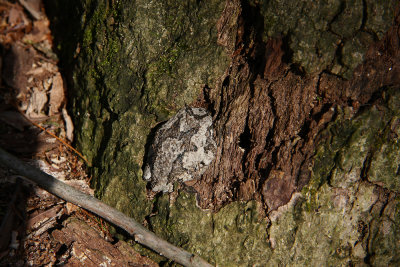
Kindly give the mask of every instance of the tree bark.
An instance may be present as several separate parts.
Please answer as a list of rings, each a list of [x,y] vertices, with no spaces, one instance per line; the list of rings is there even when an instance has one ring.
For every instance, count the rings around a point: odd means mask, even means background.
[[[102,1],[84,1],[75,21],[84,20],[84,25],[76,25],[82,35],[79,45],[80,55],[69,54],[69,63],[74,57],[71,101],[78,130],[78,143],[84,154],[94,161],[93,173],[102,177],[95,184],[99,196],[107,202],[143,219],[158,233],[174,243],[187,246],[219,265],[308,265],[395,264],[399,262],[400,246],[394,242],[399,234],[399,198],[398,167],[400,163],[398,152],[398,85],[400,81],[400,43],[398,5],[397,1],[306,1],[275,0],[269,1],[240,0],[204,2],[200,1],[176,2],[172,0],[155,2],[125,1],[126,9],[114,4],[101,5]],[[216,158],[201,179],[187,183],[177,183],[175,192],[168,194],[150,192],[142,178],[143,158],[158,126],[185,105],[205,107],[212,113],[217,145]]]

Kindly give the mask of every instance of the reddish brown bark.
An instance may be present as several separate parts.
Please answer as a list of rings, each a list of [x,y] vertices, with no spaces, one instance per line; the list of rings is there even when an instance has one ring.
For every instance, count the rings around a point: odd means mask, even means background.
[[[333,117],[337,106],[352,106],[354,111],[374,100],[375,94],[385,87],[400,83],[399,28],[399,17],[384,38],[370,47],[364,63],[355,70],[352,80],[347,81],[326,72],[310,75],[303,73],[300,68],[285,61],[291,52],[285,49],[284,41],[280,38],[270,39],[266,44],[258,34],[261,26],[250,23],[257,20],[257,9],[247,6],[242,6],[239,1],[228,1],[218,25],[219,35],[219,44],[225,46],[232,58],[232,63],[217,88],[211,89],[208,96],[214,116],[218,147],[216,160],[203,176],[202,180],[193,186],[199,194],[198,199],[200,207],[217,210],[225,204],[237,199],[244,200],[254,199],[263,202],[268,210],[273,210],[287,203],[294,192],[299,191],[309,180],[317,134]]]

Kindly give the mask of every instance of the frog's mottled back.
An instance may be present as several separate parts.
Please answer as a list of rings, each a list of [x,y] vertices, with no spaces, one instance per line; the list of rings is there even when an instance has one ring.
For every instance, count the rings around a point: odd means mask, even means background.
[[[173,192],[174,181],[184,182],[199,179],[204,172],[215,157],[216,145],[213,134],[212,119],[211,115],[204,108],[195,108],[187,107],[182,109],[174,116],[169,120],[156,132],[155,137],[150,147],[144,172],[143,178],[149,182],[153,191]]]

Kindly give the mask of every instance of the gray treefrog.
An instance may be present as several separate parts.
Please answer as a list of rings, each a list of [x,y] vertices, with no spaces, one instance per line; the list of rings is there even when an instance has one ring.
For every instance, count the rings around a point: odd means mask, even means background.
[[[212,118],[205,108],[201,108],[185,107],[179,111],[156,131],[154,139],[149,148],[146,164],[144,170],[143,178],[150,183],[152,191],[172,192],[175,181],[183,182],[199,179],[211,163],[215,156],[216,150],[216,143],[213,135]]]

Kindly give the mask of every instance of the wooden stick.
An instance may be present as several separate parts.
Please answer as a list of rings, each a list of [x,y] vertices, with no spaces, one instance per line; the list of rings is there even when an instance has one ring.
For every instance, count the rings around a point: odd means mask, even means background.
[[[39,186],[49,192],[67,201],[79,206],[92,212],[103,218],[113,224],[123,229],[136,239],[135,241],[147,247],[172,260],[185,266],[212,266],[200,257],[175,246],[168,242],[160,238],[137,222],[116,209],[109,206],[97,199],[89,195],[83,193],[22,161],[0,148],[0,163],[15,171],[19,174],[34,182]]]

